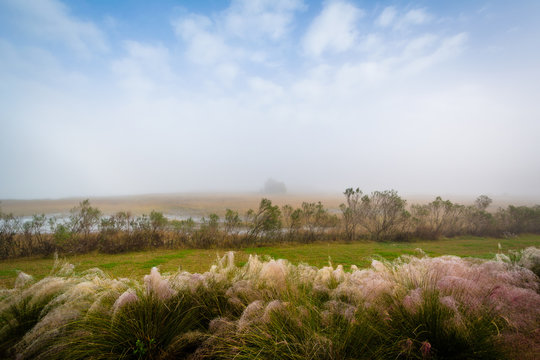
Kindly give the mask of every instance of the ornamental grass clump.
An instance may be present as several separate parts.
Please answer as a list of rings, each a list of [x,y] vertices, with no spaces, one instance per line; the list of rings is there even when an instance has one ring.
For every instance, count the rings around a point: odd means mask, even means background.
[[[341,266],[329,265],[319,269],[305,264],[294,265],[285,260],[264,259],[252,255],[242,267],[235,266],[234,253],[228,253],[204,273],[195,275],[184,270],[165,276],[155,267],[141,280],[113,279],[96,269],[77,274],[73,266],[57,263],[49,276],[37,282],[26,274],[20,273],[13,288],[2,290],[0,304],[0,358],[25,359],[372,359],[536,359],[540,353],[540,280],[533,270],[538,249],[527,249],[517,255],[499,256],[494,260],[466,259],[450,256],[432,258],[425,256],[404,256],[393,261],[374,260],[369,268],[360,269],[353,265],[348,272]]]
[[[18,345],[25,342],[25,338],[29,336],[38,327],[47,322],[47,318],[51,312],[54,312],[59,303],[53,301],[59,296],[61,296],[78,282],[70,277],[69,278],[71,266],[60,266],[58,261],[56,261],[50,275],[34,284],[32,277],[20,272],[16,280],[14,288],[4,292],[4,297],[0,303],[0,358],[8,358],[21,352],[17,348]]]
[[[90,313],[80,320],[72,331],[72,335],[60,357],[60,358],[79,359],[97,358],[102,359],[158,359],[170,356],[178,356],[188,354],[195,348],[197,348],[201,338],[196,331],[201,325],[198,308],[187,294],[179,293],[164,299],[152,292],[141,292],[117,309],[115,313],[106,312]]]

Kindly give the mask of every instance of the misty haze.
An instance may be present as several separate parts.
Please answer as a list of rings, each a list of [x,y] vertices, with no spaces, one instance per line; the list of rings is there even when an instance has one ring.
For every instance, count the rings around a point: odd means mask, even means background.
[[[0,359],[14,359],[502,359],[538,359],[540,355],[540,25],[540,2],[535,0],[470,2],[466,1],[253,0],[191,1],[0,0]]]

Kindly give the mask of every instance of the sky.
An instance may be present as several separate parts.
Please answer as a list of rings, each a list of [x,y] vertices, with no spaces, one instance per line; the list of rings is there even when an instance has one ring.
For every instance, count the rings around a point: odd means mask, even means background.
[[[394,189],[403,194],[472,194],[540,196],[540,1],[352,1],[260,0],[204,1],[0,0],[0,199],[22,199],[180,192],[235,192],[260,190],[269,177],[284,182],[290,192],[341,192],[348,187],[359,187],[365,191]]]

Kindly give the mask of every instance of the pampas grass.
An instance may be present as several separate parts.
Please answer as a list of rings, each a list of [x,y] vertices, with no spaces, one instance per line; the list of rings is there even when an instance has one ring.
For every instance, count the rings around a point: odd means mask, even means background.
[[[363,269],[352,266],[350,272],[331,264],[321,269],[304,264],[294,265],[284,260],[262,259],[254,255],[241,267],[234,266],[234,253],[229,253],[215,263],[206,273],[194,274],[183,271],[164,275],[155,267],[140,281],[128,279],[111,279],[97,269],[78,274],[73,267],[59,262],[49,276],[36,283],[29,275],[20,274],[13,289],[3,289],[0,304],[0,349],[2,357],[22,359],[254,359],[496,359],[511,358],[534,359],[540,352],[540,281],[535,272],[539,249],[528,248],[518,254],[498,255],[494,260],[466,259],[450,256],[432,258],[425,256],[403,256],[393,262],[374,260],[369,268]]]

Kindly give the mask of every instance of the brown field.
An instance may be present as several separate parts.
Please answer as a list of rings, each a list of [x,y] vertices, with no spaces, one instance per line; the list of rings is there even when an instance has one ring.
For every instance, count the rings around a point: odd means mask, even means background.
[[[336,209],[343,200],[341,193],[334,194],[282,195],[271,195],[256,193],[221,194],[217,193],[191,193],[187,194],[160,194],[114,197],[89,197],[92,205],[100,209],[106,214],[110,214],[120,211],[130,211],[137,215],[146,214],[153,210],[160,211],[167,214],[199,216],[215,213],[222,216],[228,208],[244,213],[250,208],[255,209],[263,197],[269,198],[276,204],[281,206],[287,204],[294,206],[300,206],[302,202],[314,202],[321,201],[327,208]],[[85,198],[66,198],[62,199],[22,200],[1,200],[2,211],[18,216],[31,215],[37,213],[51,214],[56,213],[66,213]]]
[[[303,202],[314,202],[321,201],[327,208],[337,210],[344,200],[342,192],[333,193],[272,195],[257,193],[193,193],[157,194],[105,197],[89,197],[92,205],[98,208],[106,214],[112,214],[118,211],[130,211],[136,215],[147,214],[153,210],[160,211],[166,214],[190,216],[203,216],[213,213],[223,216],[227,208],[235,210],[242,214],[249,209],[255,209],[263,196],[270,199],[279,206],[287,204],[297,207]],[[47,214],[66,213],[86,197],[77,198],[25,200],[1,200],[0,206],[3,212],[12,213],[16,216],[25,216],[42,213]],[[520,197],[501,196],[499,197],[492,197],[494,201],[489,209],[493,211],[499,207],[505,207],[510,204],[517,205],[532,205],[540,203],[540,199]],[[409,204],[416,203],[426,203],[431,201],[436,197],[429,195],[401,195]],[[463,204],[471,204],[475,197],[442,195],[443,199],[447,199]]]

